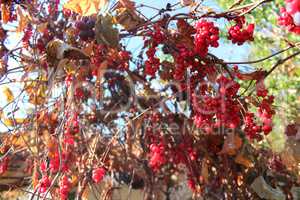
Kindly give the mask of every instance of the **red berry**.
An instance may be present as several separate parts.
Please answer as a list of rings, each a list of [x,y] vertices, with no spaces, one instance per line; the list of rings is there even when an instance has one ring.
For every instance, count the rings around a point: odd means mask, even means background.
[[[102,181],[104,177],[106,172],[105,168],[101,167],[100,168],[94,169],[92,173],[92,178],[95,183],[98,183]]]

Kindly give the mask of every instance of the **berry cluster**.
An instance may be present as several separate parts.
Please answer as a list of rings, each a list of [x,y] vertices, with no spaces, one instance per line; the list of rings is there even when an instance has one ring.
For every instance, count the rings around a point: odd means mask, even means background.
[[[280,15],[278,19],[279,25],[286,26],[289,31],[298,34],[300,34],[300,1],[298,0],[286,0],[286,7],[280,9],[281,17]]]
[[[235,25],[230,27],[228,31],[229,36],[228,37],[229,40],[232,40],[232,43],[240,45],[247,41],[254,41],[253,34],[255,26],[253,23],[249,24],[248,25],[246,28],[244,28],[245,24],[245,18],[243,17],[239,17],[241,18],[235,19],[236,23]]]
[[[92,171],[92,178],[95,183],[100,183],[103,179],[106,173],[106,169],[104,167],[100,167],[95,169]]]
[[[86,41],[94,39],[95,35],[94,26],[95,28],[95,19],[88,17],[84,17],[82,20],[78,21],[76,21],[75,26],[78,32],[78,34],[81,40]]]
[[[167,161],[167,160],[165,156],[165,147],[163,143],[158,143],[160,144],[151,144],[150,147],[150,157],[149,164],[151,168],[155,171],[159,170],[161,166],[165,164]]]
[[[145,62],[145,74],[150,76],[154,76],[156,72],[159,68],[160,64],[160,60],[159,59],[155,57],[156,49],[157,48],[159,44],[163,43],[163,42],[165,38],[164,34],[159,26],[154,26],[154,30],[153,32],[149,32],[147,35],[150,39],[145,41],[145,46],[149,46],[148,50],[147,50],[146,54],[148,58]]]
[[[62,176],[62,177],[59,184],[59,189],[60,199],[62,200],[66,200],[68,199],[68,195],[71,189],[71,184],[67,176],[66,175]]]
[[[211,133],[213,130],[213,128],[217,128],[223,126],[227,128],[237,128],[240,123],[240,114],[241,106],[235,98],[237,94],[240,87],[238,83],[224,76],[222,76],[216,80],[219,86],[218,92],[218,96],[214,96],[193,94],[192,103],[193,109],[195,113],[194,118],[194,122],[197,127],[204,129],[206,133]]]
[[[204,57],[207,55],[209,46],[216,47],[220,46],[219,45],[218,41],[219,39],[219,31],[218,27],[215,26],[213,22],[209,22],[205,20],[203,20],[199,22],[195,25],[196,33],[194,37],[195,50],[199,55],[200,57]]]
[[[51,185],[51,181],[49,177],[50,176],[43,176],[41,180],[39,182],[39,192],[41,193],[45,193],[47,190]]]

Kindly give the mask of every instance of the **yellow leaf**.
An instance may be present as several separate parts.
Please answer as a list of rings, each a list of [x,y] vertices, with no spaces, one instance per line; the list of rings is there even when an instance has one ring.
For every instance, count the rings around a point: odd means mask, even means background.
[[[12,119],[4,118],[6,119],[2,119],[3,123],[7,126],[13,126],[14,124],[13,120]]]
[[[19,24],[16,30],[16,32],[20,33],[21,32],[24,30],[27,25],[29,21],[28,17],[23,13],[23,11],[20,6],[17,9],[17,14],[19,18]]]
[[[87,16],[95,14],[97,14],[100,9],[105,6],[108,2],[108,0],[69,0],[64,6],[65,9],[68,9],[79,14],[83,16]]]
[[[7,102],[9,102],[9,103],[13,101],[14,100],[14,96],[11,90],[7,87],[5,87],[3,91],[4,94],[6,98]]]

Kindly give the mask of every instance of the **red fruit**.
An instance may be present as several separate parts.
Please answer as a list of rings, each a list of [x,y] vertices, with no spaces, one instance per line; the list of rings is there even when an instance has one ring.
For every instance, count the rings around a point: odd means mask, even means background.
[[[66,200],[68,197],[68,195],[71,189],[71,183],[66,175],[64,175],[61,180],[59,184],[60,199],[62,200]]]
[[[203,21],[198,22],[195,27],[197,32],[196,33],[194,37],[195,50],[201,57],[205,57],[207,55],[209,46],[216,47],[218,47],[219,34],[219,30],[218,27],[214,26],[214,24],[213,22],[209,22],[205,20],[201,20]]]
[[[272,131],[272,127],[269,125],[264,125],[262,128],[263,131],[266,136],[268,134]]]
[[[51,181],[48,176],[44,176],[40,181],[40,185],[39,189],[41,193],[45,193],[50,186],[51,185]]]
[[[104,177],[106,172],[105,168],[101,167],[100,168],[94,169],[92,173],[92,178],[95,183],[98,183],[102,181]]]

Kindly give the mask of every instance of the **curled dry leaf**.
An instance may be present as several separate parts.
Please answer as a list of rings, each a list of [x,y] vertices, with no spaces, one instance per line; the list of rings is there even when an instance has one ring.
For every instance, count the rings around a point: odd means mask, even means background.
[[[113,17],[110,15],[99,15],[97,18],[97,20],[95,26],[95,30],[96,40],[98,44],[102,44],[107,45],[113,47],[118,47],[119,43],[119,34],[118,29],[117,29],[113,27],[114,23]]]
[[[144,23],[145,21],[137,15],[135,11],[131,10],[130,10],[127,8],[119,8],[121,9],[117,9],[117,12],[116,21],[121,25],[127,30],[131,30]]]
[[[63,7],[79,14],[83,16],[87,16],[95,14],[97,14],[100,9],[105,6],[108,2],[108,0],[70,0],[66,3],[65,3]]]
[[[46,52],[47,60],[50,64],[57,63],[56,61],[61,60],[66,58],[69,59],[76,59],[74,60],[83,59],[89,59],[89,56],[87,55],[81,50],[77,48],[71,46],[58,39],[54,39],[49,42],[46,47]]]

